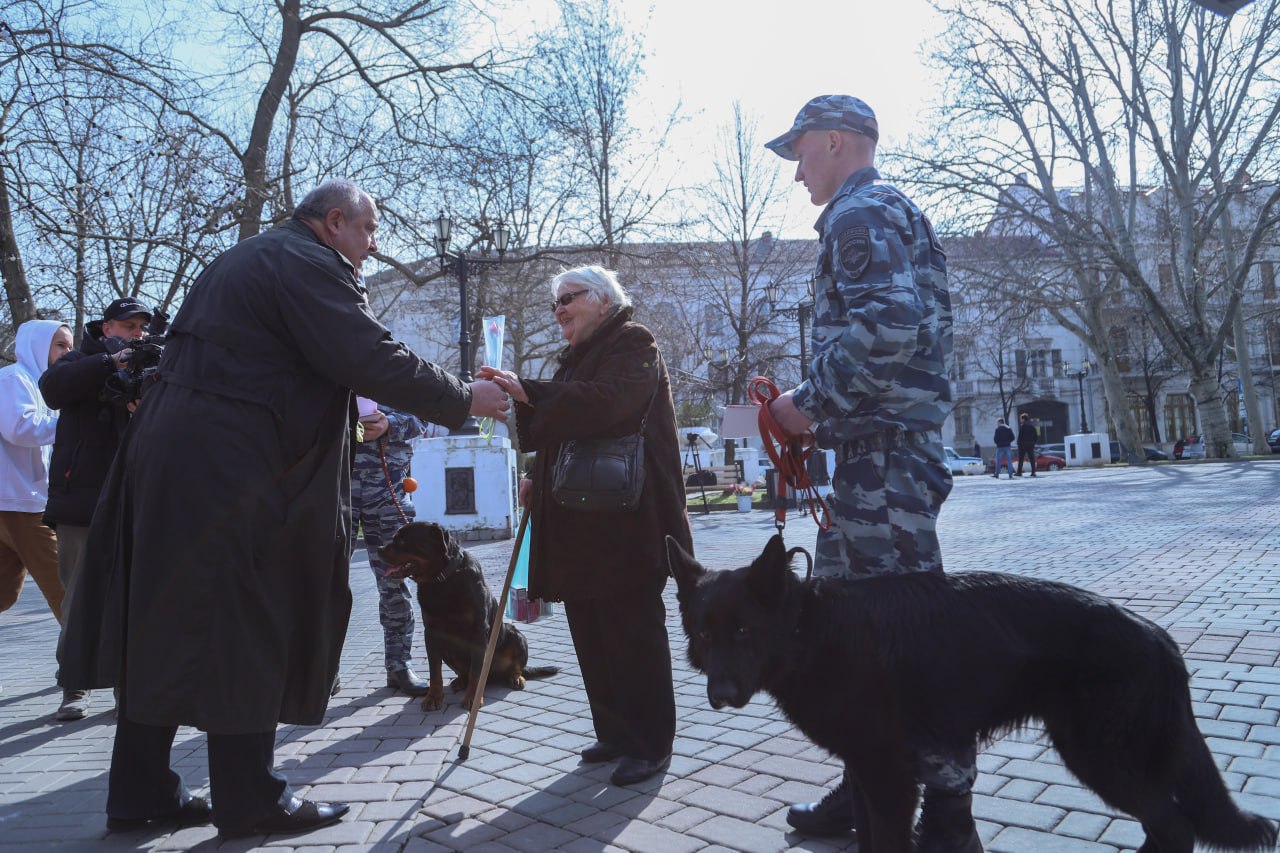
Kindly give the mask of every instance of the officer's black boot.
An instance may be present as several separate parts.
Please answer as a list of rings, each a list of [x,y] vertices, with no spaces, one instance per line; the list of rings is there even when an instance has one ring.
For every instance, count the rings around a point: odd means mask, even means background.
[[[829,837],[843,834],[854,828],[853,800],[846,781],[842,778],[838,786],[829,792],[818,803],[805,803],[792,805],[789,809],[786,818],[788,824],[804,835],[815,837]]]
[[[971,812],[972,794],[953,794],[926,789],[917,830],[916,853],[984,853]]]

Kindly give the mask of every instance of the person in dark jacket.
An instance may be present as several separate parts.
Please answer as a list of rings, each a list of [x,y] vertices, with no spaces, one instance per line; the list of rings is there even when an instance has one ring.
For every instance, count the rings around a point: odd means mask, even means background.
[[[567,344],[551,382],[520,379],[512,373],[481,369],[480,376],[492,376],[516,400],[516,426],[520,449],[537,453],[529,477],[521,482],[521,501],[530,514],[529,597],[563,602],[590,705],[597,742],[581,752],[587,763],[621,759],[610,777],[615,785],[633,784],[665,771],[669,765],[675,729],[674,691],[662,593],[668,576],[664,542],[668,534],[686,548],[692,545],[669,377],[651,332],[632,320],[631,300],[612,272],[594,265],[564,271],[552,280],[553,309]],[[551,494],[552,469],[563,444],[572,439],[616,437],[636,432],[648,411],[644,427],[645,479],[639,505],[634,511],[586,512],[557,505]]]
[[[993,440],[996,446],[993,476],[998,478],[1002,467],[1007,467],[1009,479],[1013,479],[1012,448],[1015,438],[1014,432],[1006,423],[1004,418],[998,418]]]
[[[413,354],[375,319],[359,280],[361,263],[376,249],[377,209],[370,197],[348,181],[329,181],[307,195],[287,223],[238,244],[217,257],[198,277],[170,329],[157,382],[138,405],[92,519],[85,561],[67,625],[62,672],[71,684],[93,688],[120,685],[119,715],[107,795],[108,830],[125,831],[161,824],[215,823],[223,837],[300,832],[335,822],[349,809],[345,804],[304,801],[273,767],[276,724],[320,725],[334,681],[351,608],[347,566],[353,549],[350,495],[352,440],[357,414],[352,391],[446,425],[461,425],[468,413],[505,420],[510,400],[492,381],[467,384]],[[179,724],[207,732],[211,801],[192,795],[169,766],[171,746]]]
[[[1020,423],[1017,436],[1018,461],[1017,474],[1021,478],[1024,457],[1029,460],[1031,477],[1036,477],[1036,457],[1035,448],[1038,438],[1038,431],[1029,414],[1024,412],[1020,416]]]
[[[114,300],[104,309],[102,319],[86,324],[79,349],[65,354],[40,379],[40,390],[47,404],[60,412],[50,466],[50,490],[43,521],[56,531],[58,547],[58,572],[66,594],[64,602],[69,610],[93,512],[130,416],[128,403],[110,401],[103,393],[108,378],[122,368],[131,350],[114,347],[115,353],[109,352],[104,339],[137,340],[145,334],[152,315],[137,299],[126,297]],[[86,718],[91,702],[91,691],[72,686],[64,688],[62,702],[54,717],[61,722]]]

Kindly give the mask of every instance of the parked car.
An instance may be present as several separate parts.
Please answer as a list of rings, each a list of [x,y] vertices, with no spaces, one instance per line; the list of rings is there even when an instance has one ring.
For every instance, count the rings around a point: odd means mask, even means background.
[[[1167,461],[1169,458],[1168,454],[1154,447],[1145,446],[1142,448],[1146,461]],[[1121,442],[1117,441],[1110,442],[1110,460],[1112,464],[1125,460],[1124,446]]]
[[[958,455],[952,447],[946,446],[944,450],[947,462],[953,475],[974,475],[983,473],[983,461],[976,457],[966,457]]]
[[[1206,458],[1205,438],[1204,434],[1195,434],[1181,440],[1174,446],[1174,457],[1182,459]],[[1231,437],[1236,454],[1242,456],[1252,454],[1252,442],[1248,435],[1232,432]]]
[[[1269,434],[1268,443],[1272,453],[1280,453],[1280,429],[1276,429]]]
[[[1039,447],[1036,451],[1035,467],[1038,472],[1063,470],[1066,464],[1063,457],[1043,452]],[[995,461],[993,456],[984,463],[984,471],[988,474],[994,474],[995,466]],[[1015,472],[1017,467],[1017,455],[1016,450],[1012,455]]]

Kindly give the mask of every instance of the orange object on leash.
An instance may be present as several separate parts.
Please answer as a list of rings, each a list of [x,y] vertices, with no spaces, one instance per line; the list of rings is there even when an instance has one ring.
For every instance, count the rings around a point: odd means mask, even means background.
[[[402,483],[402,490],[407,493],[412,493],[416,491],[418,487],[418,483],[416,479],[412,477],[405,477]]]
[[[750,380],[747,391],[750,400],[759,405],[758,420],[761,438],[767,455],[778,472],[778,493],[775,497],[775,525],[780,533],[785,526],[785,497],[788,486],[798,493],[803,492],[813,519],[822,530],[829,530],[831,525],[829,509],[808,476],[806,461],[816,448],[812,433],[796,438],[790,436],[777,424],[768,405],[781,395],[774,383],[766,377],[758,376]],[[821,518],[818,510],[821,506]]]

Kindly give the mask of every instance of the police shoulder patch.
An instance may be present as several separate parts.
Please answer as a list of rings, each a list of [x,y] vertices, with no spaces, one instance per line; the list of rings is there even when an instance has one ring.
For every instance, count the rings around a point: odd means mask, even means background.
[[[837,254],[843,277],[856,281],[864,274],[871,259],[871,242],[869,225],[857,225],[848,227],[841,231],[837,239]]]

